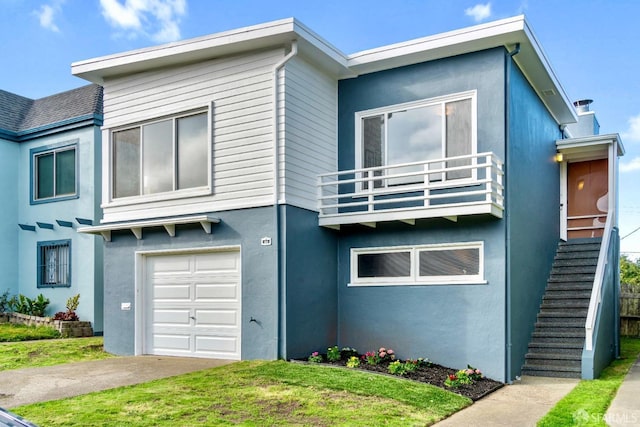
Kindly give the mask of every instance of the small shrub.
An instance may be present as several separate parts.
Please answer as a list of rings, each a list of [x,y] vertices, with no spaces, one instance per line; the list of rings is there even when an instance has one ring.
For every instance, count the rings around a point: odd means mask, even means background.
[[[456,372],[456,374],[450,374],[444,382],[446,386],[451,387],[458,387],[461,385],[471,384],[475,381],[482,379],[483,375],[481,371],[468,365],[467,369],[463,369]]]
[[[80,294],[71,297],[67,300],[66,307],[68,312],[75,312],[79,306],[79,302]]]
[[[347,367],[350,368],[356,368],[360,366],[360,361],[357,356],[353,356],[349,358],[346,364]]]
[[[358,356],[358,352],[355,348],[347,347],[343,347],[340,352],[341,354],[341,359],[346,360],[354,356]]]
[[[332,347],[329,347],[327,353],[327,358],[329,362],[337,362],[341,360],[341,353],[337,345]]]
[[[378,353],[369,351],[370,352],[366,352],[362,357],[362,360],[368,364],[369,365],[378,365],[380,362],[380,358],[378,357]]]
[[[401,376],[406,374],[408,372],[407,365],[406,363],[403,363],[397,360],[392,362],[388,365],[388,370],[390,374],[397,375]]]
[[[7,290],[1,295],[0,296],[0,313],[4,313],[8,312],[10,307],[9,304],[10,299],[9,296],[10,295],[9,290]]]
[[[308,358],[308,361],[314,363],[320,363],[323,361],[323,357],[316,351],[317,352],[313,352]]]
[[[60,311],[62,312],[58,312],[53,316],[53,320],[72,321],[79,321],[79,318],[74,311],[70,311],[64,312]]]
[[[39,294],[34,300],[21,294],[20,293],[17,297],[15,296],[8,301],[8,305],[11,311],[23,314],[42,317],[45,315],[46,309],[50,302],[49,298],[45,298],[43,294]]]

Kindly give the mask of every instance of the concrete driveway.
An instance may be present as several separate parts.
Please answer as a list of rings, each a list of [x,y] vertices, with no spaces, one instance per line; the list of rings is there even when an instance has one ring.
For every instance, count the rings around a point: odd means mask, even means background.
[[[123,386],[142,383],[161,378],[169,377],[228,364],[233,362],[226,360],[155,356],[136,356],[134,357],[116,357],[98,361],[78,362],[47,367],[29,368],[0,372],[0,407],[9,408],[22,405],[70,397]]]

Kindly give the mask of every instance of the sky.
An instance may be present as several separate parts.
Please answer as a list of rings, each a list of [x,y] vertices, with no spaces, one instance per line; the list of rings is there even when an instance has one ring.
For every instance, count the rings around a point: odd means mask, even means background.
[[[591,107],[599,121],[601,134],[619,133],[626,150],[625,156],[620,159],[620,197],[619,201],[621,252],[633,257],[640,257],[640,60],[638,53],[640,1],[634,0],[468,0],[397,0],[393,2],[373,0],[0,0],[0,89],[35,99],[78,87],[88,83],[71,75],[70,66],[73,62],[290,17],[295,17],[323,38],[346,54],[518,15],[524,14],[570,100],[593,99]]]

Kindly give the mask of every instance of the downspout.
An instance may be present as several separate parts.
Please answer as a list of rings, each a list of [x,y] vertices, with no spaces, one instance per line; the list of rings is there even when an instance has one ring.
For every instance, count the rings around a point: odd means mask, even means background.
[[[290,52],[276,64],[273,69],[273,139],[274,143],[273,152],[274,187],[273,186],[274,202],[274,213],[275,233],[273,245],[276,252],[275,273],[275,281],[278,289],[276,307],[277,305],[277,328],[275,340],[277,348],[277,358],[280,359],[286,357],[286,340],[285,336],[286,328],[286,323],[283,311],[286,305],[286,293],[285,278],[283,278],[283,272],[286,261],[282,256],[282,238],[285,233],[281,229],[281,216],[279,208],[280,191],[279,186],[279,105],[278,99],[279,93],[279,73],[289,60],[296,56],[298,52],[297,40],[292,40]]]
[[[505,382],[511,383],[512,364],[511,361],[512,352],[511,329],[511,306],[510,302],[511,292],[510,288],[511,284],[510,256],[509,251],[511,246],[510,237],[510,214],[509,203],[510,197],[506,197],[505,216],[505,269],[505,286],[505,335],[506,341],[505,356],[506,360],[505,369]],[[510,175],[509,168],[510,163],[508,158],[510,141],[510,79],[512,58],[520,52],[520,43],[516,43],[515,48],[507,54],[507,60],[505,66],[505,144],[504,151],[505,155],[504,164],[504,176],[505,194],[507,194],[508,188],[508,183]]]

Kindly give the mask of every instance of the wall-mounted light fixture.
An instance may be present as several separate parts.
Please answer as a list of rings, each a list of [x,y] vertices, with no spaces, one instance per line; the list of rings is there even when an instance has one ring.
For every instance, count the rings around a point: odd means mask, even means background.
[[[554,161],[560,163],[563,161],[563,153],[557,152],[554,157]]]

